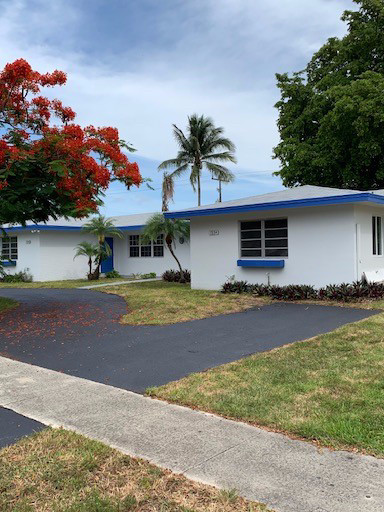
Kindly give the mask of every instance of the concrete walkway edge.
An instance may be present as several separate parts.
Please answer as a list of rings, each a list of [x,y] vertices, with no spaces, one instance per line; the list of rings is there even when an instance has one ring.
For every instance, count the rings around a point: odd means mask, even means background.
[[[82,289],[89,290],[94,289],[111,286],[116,286],[130,284],[134,283],[151,282],[156,281],[160,281],[163,279],[160,277],[155,277],[157,278],[141,279],[134,279],[128,280],[109,283],[106,283],[94,285],[85,286],[77,287],[77,289]]]
[[[144,397],[135,393],[12,360],[0,356],[0,405],[46,425],[65,428],[103,442],[130,455],[140,457],[197,481],[228,489],[234,489],[246,498],[264,503],[278,512],[358,512],[382,512],[384,500],[384,460],[342,451],[320,450],[312,444],[296,440],[242,423]]]

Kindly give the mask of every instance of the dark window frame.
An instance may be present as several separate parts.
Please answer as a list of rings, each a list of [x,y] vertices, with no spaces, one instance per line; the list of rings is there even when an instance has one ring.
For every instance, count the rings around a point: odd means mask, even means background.
[[[136,258],[163,257],[164,257],[164,236],[160,235],[156,240],[143,244],[141,235],[137,234],[133,234],[128,236],[129,253],[129,257]]]
[[[1,238],[1,259],[6,260],[13,261],[18,259],[18,236],[5,236]]]
[[[240,235],[240,258],[288,258],[288,218],[284,218],[264,219],[259,219],[252,221],[240,221],[239,229]]]
[[[372,254],[375,256],[383,256],[383,222],[381,216],[372,216]]]

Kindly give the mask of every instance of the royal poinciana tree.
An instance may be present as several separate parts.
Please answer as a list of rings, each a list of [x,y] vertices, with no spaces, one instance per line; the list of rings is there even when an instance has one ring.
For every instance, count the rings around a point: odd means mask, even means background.
[[[118,129],[110,127],[96,128],[92,125],[84,128],[74,123],[76,113],[69,107],[65,107],[58,99],[50,99],[40,94],[41,89],[66,84],[66,74],[59,70],[44,74],[34,71],[26,60],[20,59],[6,65],[0,73],[0,227],[6,223],[45,222],[50,217],[82,217],[96,211],[101,202],[102,193],[112,181],[119,180],[128,187],[141,184],[142,178],[137,164],[129,161],[124,151],[132,151],[131,147],[119,138]]]
[[[276,75],[282,99],[276,104],[279,111],[278,125],[281,141],[274,150],[275,157],[280,159],[282,169],[278,172],[285,186],[304,185],[308,184],[353,189],[376,189],[384,186],[384,0],[354,0],[359,7],[357,11],[346,11],[341,19],[347,23],[348,31],[342,39],[332,37],[316,52],[304,70],[293,75],[283,74]]]

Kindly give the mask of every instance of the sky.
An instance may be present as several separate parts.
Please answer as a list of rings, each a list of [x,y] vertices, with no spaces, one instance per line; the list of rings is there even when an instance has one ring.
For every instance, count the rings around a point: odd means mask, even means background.
[[[271,174],[279,168],[279,162],[272,159],[272,148],[280,141],[276,125],[277,113],[274,105],[279,98],[275,74],[302,70],[314,52],[330,37],[344,35],[346,28],[339,18],[345,9],[357,9],[352,0],[41,0],[0,0],[0,67],[20,57],[27,59],[35,70],[44,72],[60,69],[68,74],[68,84],[54,90],[54,95],[77,111],[77,122],[82,125],[117,126],[122,138],[130,142],[138,151],[129,157],[138,162],[143,176],[152,179],[152,191],[146,185],[126,191],[120,183],[113,183],[107,191],[102,212],[110,216],[161,210],[161,175],[156,168],[162,160],[175,157],[178,150],[172,135],[172,123],[184,130],[189,115],[196,113],[212,117],[216,125],[224,127],[225,133],[236,145],[237,164],[229,166],[236,176],[236,182],[223,186],[223,201],[282,189],[280,179]],[[198,203],[186,174],[176,182],[176,192],[172,209],[188,208]],[[206,170],[202,178],[202,202],[209,205],[217,200],[217,184]]]

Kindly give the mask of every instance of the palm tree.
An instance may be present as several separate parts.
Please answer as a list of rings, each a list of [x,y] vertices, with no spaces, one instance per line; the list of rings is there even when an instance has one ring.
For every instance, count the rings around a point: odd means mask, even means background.
[[[98,254],[96,264],[96,268],[93,274],[93,279],[98,279],[100,274],[100,268],[102,260],[109,256],[111,253],[111,249],[105,241],[105,237],[112,237],[123,238],[123,234],[121,230],[115,227],[112,221],[101,215],[98,215],[83,225],[82,230],[87,233],[98,236]]]
[[[237,163],[234,153],[236,148],[231,140],[223,136],[224,130],[222,127],[215,127],[212,119],[201,115],[194,114],[188,118],[188,131],[186,136],[176,125],[173,125],[173,133],[179,148],[176,158],[163,161],[157,169],[162,170],[174,169],[170,175],[172,178],[179,177],[190,169],[190,181],[194,191],[197,185],[198,201],[198,206],[201,206],[201,174],[204,167],[210,171],[213,177],[217,178],[221,177],[221,181],[234,181],[234,175],[230,170],[221,164],[227,162]]]
[[[87,241],[83,241],[78,244],[75,249],[76,253],[74,259],[79,256],[84,256],[88,257],[88,264],[89,268],[88,279],[92,279],[92,268],[93,258],[95,262],[99,254],[99,244],[93,244]]]
[[[162,189],[162,211],[168,211],[168,207],[170,199],[171,200],[173,200],[174,192],[174,181],[171,175],[165,172],[164,172],[163,176]]]
[[[180,237],[182,237],[188,240],[190,235],[190,229],[189,222],[181,219],[171,219],[165,218],[163,214],[157,213],[152,216],[147,222],[142,234],[142,238],[143,242],[155,240],[160,236],[163,235],[168,249],[177,263],[181,277],[180,282],[185,282],[184,273],[181,264],[174,251],[175,240]]]

